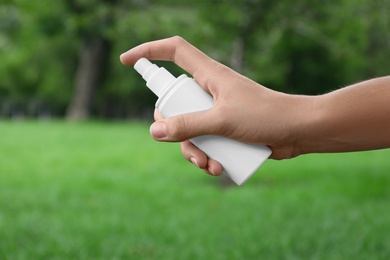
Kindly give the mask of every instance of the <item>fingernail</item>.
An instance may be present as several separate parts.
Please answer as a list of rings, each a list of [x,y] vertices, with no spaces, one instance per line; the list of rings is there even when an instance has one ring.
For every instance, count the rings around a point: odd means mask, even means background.
[[[152,125],[150,131],[153,137],[157,138],[158,139],[165,138],[167,135],[167,131],[166,124],[163,122],[157,122],[153,124]]]
[[[198,167],[199,167],[198,164],[197,159],[194,157],[192,157],[191,156],[190,161]]]

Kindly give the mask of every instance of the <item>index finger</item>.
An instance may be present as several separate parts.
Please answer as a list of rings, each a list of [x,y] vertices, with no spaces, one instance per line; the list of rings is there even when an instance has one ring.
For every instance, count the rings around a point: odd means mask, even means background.
[[[202,52],[179,36],[174,36],[174,37],[145,43],[135,47],[124,53],[120,57],[120,59],[123,64],[129,66],[133,66],[140,58],[144,57],[151,60],[161,60],[172,61],[195,77],[198,71],[207,72],[207,70],[214,61]]]

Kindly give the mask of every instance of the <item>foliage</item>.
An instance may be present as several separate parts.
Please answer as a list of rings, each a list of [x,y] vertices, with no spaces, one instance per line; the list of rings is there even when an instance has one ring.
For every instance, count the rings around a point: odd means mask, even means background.
[[[372,0],[351,0],[314,2],[305,0],[293,1],[249,0],[242,1],[224,0],[212,2],[202,1],[190,3],[183,1],[132,1],[76,0],[44,1],[8,0],[0,5],[0,100],[1,114],[6,115],[13,114],[11,107],[23,107],[30,103],[46,104],[55,114],[62,115],[74,91],[75,72],[78,63],[82,37],[89,34],[97,34],[111,43],[110,60],[104,65],[106,77],[96,88],[92,114],[99,116],[128,116],[151,107],[155,97],[144,88],[144,83],[132,70],[121,65],[117,57],[124,51],[143,42],[178,35],[182,36],[212,57],[230,66],[235,54],[234,43],[241,42],[243,55],[240,72],[271,88],[293,93],[310,94],[322,93],[359,80],[388,74],[390,50],[388,11],[390,7],[390,1]],[[180,69],[168,63],[162,63],[176,74],[183,73]]]
[[[9,5],[0,7],[4,12],[3,19],[10,19],[9,14],[15,13],[14,24],[13,28],[8,28],[11,32],[1,34],[5,42],[0,50],[4,58],[0,68],[1,81],[0,84],[0,92],[3,98],[5,97],[14,101],[19,100],[23,103],[28,101],[43,100],[55,109],[59,106],[62,107],[67,103],[72,91],[74,68],[76,63],[77,41],[65,34],[59,33],[64,30],[61,21],[62,17],[61,13],[62,7],[59,3],[50,2],[50,3],[30,1],[15,1],[22,4]],[[5,11],[10,9],[12,12]]]
[[[243,187],[222,188],[217,178],[208,176],[184,160],[181,155],[177,144],[160,144],[151,139],[148,132],[148,124],[124,123],[105,124],[97,122],[79,124],[60,122],[19,122],[1,121],[0,125],[2,154],[0,161],[0,259],[387,259],[390,254],[390,203],[389,150],[359,153],[324,155],[312,155],[284,161],[267,161]]]

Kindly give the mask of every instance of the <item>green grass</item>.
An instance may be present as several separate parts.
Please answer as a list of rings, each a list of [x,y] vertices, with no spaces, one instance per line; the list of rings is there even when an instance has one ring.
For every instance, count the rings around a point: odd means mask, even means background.
[[[22,122],[0,121],[0,259],[390,259],[390,150],[359,153],[324,155],[310,155],[286,161],[267,161],[243,187],[222,188],[218,179],[204,174],[182,158],[178,144],[160,144],[150,138],[147,123],[110,123]]]

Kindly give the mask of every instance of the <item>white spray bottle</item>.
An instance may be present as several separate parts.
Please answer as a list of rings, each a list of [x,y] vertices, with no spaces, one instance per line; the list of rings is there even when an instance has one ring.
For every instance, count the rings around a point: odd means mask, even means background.
[[[176,78],[163,67],[160,68],[145,58],[140,58],[133,67],[140,74],[146,82],[147,87],[155,93],[159,97],[156,103],[156,107],[159,111],[161,115],[167,118],[181,114],[207,110],[211,109],[214,105],[212,97],[208,94],[197,84],[193,78],[189,78],[184,74]],[[271,154],[271,150],[266,145],[252,145],[239,142],[222,136],[206,135],[193,138],[190,141],[201,150],[206,153],[208,157],[220,162],[224,171],[236,184],[241,185],[256,171]]]

